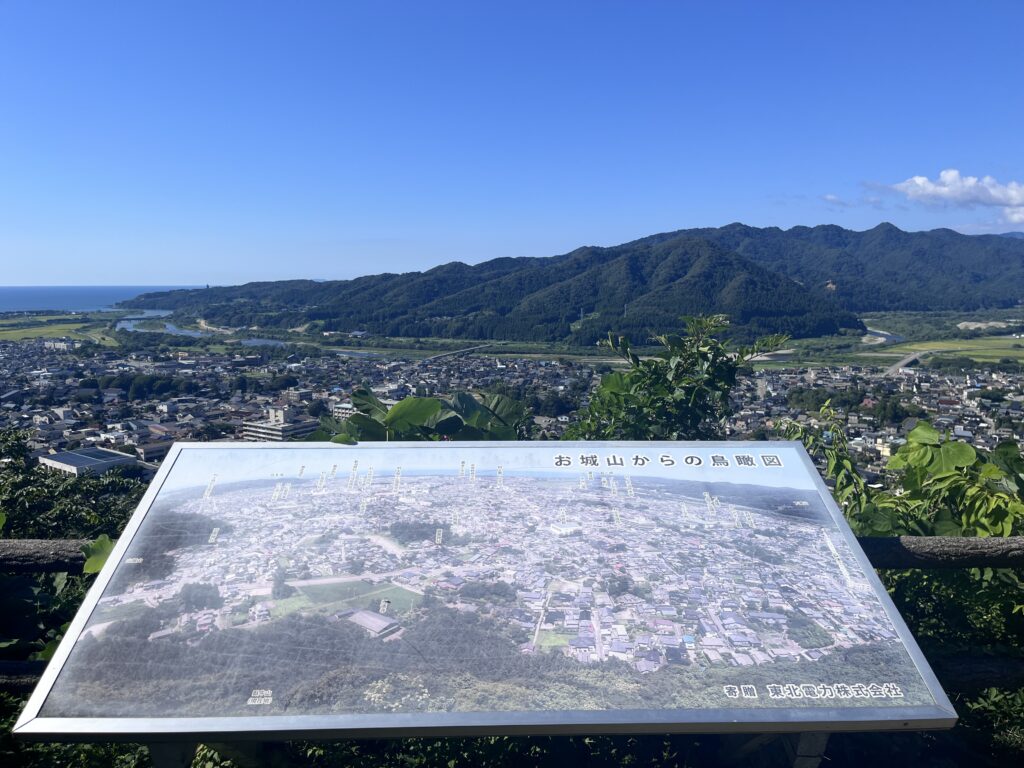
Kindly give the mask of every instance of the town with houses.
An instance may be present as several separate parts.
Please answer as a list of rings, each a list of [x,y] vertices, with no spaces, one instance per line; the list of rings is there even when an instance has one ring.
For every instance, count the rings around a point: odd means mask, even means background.
[[[287,349],[244,348],[231,354],[200,351],[160,355],[92,346],[83,351],[81,342],[57,339],[0,342],[0,427],[26,431],[31,449],[43,465],[74,474],[130,464],[153,472],[174,440],[300,440],[314,433],[323,414],[344,421],[353,411],[349,396],[353,388],[365,384],[387,405],[410,395],[444,395],[460,391],[499,391],[532,397],[533,438],[558,439],[610,363],[539,357],[496,357],[483,351],[416,360],[366,354],[325,352],[315,357],[288,354]],[[818,412],[792,404],[791,393],[798,388],[838,394],[865,393],[857,404],[836,409],[845,423],[850,447],[870,480],[877,477],[914,423],[914,417],[886,421],[873,410],[879,401],[898,399],[954,438],[989,450],[1003,440],[1024,438],[1024,397],[1021,374],[985,369],[951,372],[915,367],[892,369],[853,365],[816,368],[768,368],[740,378],[733,394],[734,412],[726,429],[730,439],[777,438],[785,421],[816,424]],[[128,381],[141,375],[175,386],[139,393],[129,385],[101,387],[104,377]]]

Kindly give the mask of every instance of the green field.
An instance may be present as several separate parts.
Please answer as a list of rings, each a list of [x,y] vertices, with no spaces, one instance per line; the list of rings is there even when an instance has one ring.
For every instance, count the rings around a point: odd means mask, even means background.
[[[0,315],[0,328],[14,326],[19,326],[28,323],[34,323],[54,321],[59,321],[74,317],[80,319],[82,317],[77,315],[51,314],[29,315],[13,314]]]
[[[78,322],[68,322],[70,323],[50,324],[31,327],[13,328],[0,326],[0,340],[15,341],[37,338],[51,338],[68,337],[78,339],[88,338],[79,331],[89,324]]]
[[[568,645],[571,635],[552,631],[542,630],[538,635],[536,648],[540,650],[549,651]]]
[[[137,618],[151,609],[142,600],[136,600],[110,607],[103,606],[98,613],[102,621],[123,620]]]
[[[301,591],[319,610],[344,610],[350,608],[364,608],[370,603],[376,603],[382,600],[389,600],[391,604],[389,613],[396,614],[406,613],[423,598],[418,594],[386,582],[379,584],[370,584],[361,581],[354,581],[301,586]]]
[[[274,607],[270,610],[272,618],[281,618],[295,612],[311,606],[311,601],[303,594],[298,594],[290,597],[272,600]]]
[[[905,355],[914,352],[925,352],[932,356],[969,357],[979,362],[996,362],[1004,358],[1010,358],[1016,361],[1024,360],[1024,339],[1016,338],[1012,336],[986,336],[970,339],[950,339],[909,342],[885,348],[887,352]]]
[[[859,365],[885,367],[913,352],[926,352],[930,356],[967,356],[979,362],[996,362],[1005,358],[1024,362],[1024,339],[1014,339],[1008,330],[1000,335],[984,335],[985,330],[973,331],[957,328],[960,323],[1010,322],[1024,318],[1024,309],[1007,309],[972,312],[882,313],[865,315],[863,319],[869,327],[903,335],[908,341],[898,344],[865,343],[859,332],[847,331],[837,336],[790,340],[785,345],[787,353],[755,362],[755,368],[784,368],[798,366]],[[398,337],[368,339],[365,345],[336,346],[314,331],[264,334],[290,343],[314,345],[326,352],[376,354],[386,358],[421,359],[482,345],[486,346],[467,355],[508,358],[564,359],[595,364],[622,365],[606,347],[573,347],[563,343],[494,341],[483,340]],[[111,333],[112,322],[127,313],[123,311],[28,315],[22,314],[0,315],[0,341],[66,337],[112,347],[119,345]],[[228,353],[238,338],[228,338],[203,346],[211,352]],[[642,347],[636,350],[642,355],[656,350]],[[155,326],[163,321],[152,320],[147,324]]]
[[[41,338],[59,338],[64,337],[84,341],[92,341],[105,346],[116,346],[117,342],[108,334],[108,327],[110,323],[125,314],[122,310],[109,312],[52,314],[40,315],[11,314],[0,316],[0,341],[18,341]]]
[[[308,596],[311,601],[318,604],[344,601],[390,585],[373,585],[361,580],[300,586],[301,591]]]

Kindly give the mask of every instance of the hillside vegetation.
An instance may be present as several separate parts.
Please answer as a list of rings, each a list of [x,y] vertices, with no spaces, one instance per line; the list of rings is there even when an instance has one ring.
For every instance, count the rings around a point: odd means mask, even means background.
[[[906,311],[967,310],[1016,306],[1024,295],[1024,241],[1000,235],[968,236],[945,228],[924,232],[905,232],[886,222],[862,233],[832,226],[757,229],[739,223],[716,229],[691,230],[690,235],[705,238],[766,268],[799,281],[819,295],[826,293],[841,307],[856,312],[896,310]]]
[[[833,334],[845,328],[862,329],[857,312],[904,310],[968,310],[1016,306],[1024,294],[1024,240],[1002,236],[967,236],[948,230],[908,233],[886,223],[862,233],[831,225],[784,230],[733,224],[722,228],[685,230],[655,235],[614,247],[583,247],[566,254],[544,258],[500,258],[473,265],[453,262],[422,272],[374,275],[338,281],[293,280],[147,294],[124,304],[133,308],[172,309],[182,318],[201,318],[216,325],[240,328],[284,329],[307,326],[314,331],[365,331],[390,336],[556,341],[590,345],[603,338],[608,329],[642,338],[672,329],[680,314],[724,313],[731,318],[733,335],[748,339],[767,333],[784,333],[796,338]]]
[[[316,329],[327,331],[365,330],[391,336],[560,341],[589,345],[604,337],[609,327],[641,337],[673,328],[680,314],[724,313],[730,316],[741,337],[777,331],[796,336],[816,336],[861,326],[854,314],[792,280],[708,240],[684,235],[658,242],[643,242],[608,248],[585,247],[564,255],[547,258],[498,259],[472,266],[454,262],[420,273],[374,275],[347,281],[285,281],[143,295],[129,303],[131,307],[173,309],[182,317],[201,317],[214,324],[233,327],[290,328],[312,323]]]

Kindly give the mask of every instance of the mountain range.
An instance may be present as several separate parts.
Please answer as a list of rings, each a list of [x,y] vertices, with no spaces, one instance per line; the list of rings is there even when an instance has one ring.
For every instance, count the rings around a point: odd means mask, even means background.
[[[738,223],[719,228],[692,229],[658,234],[613,247],[584,246],[566,254],[548,257],[500,258],[469,265],[455,261],[421,272],[380,274],[339,281],[293,280],[143,294],[121,306],[173,310],[178,318],[200,318],[219,326],[281,329],[306,326],[325,331],[368,331],[394,336],[561,341],[589,344],[612,330],[639,337],[678,328],[681,314],[727,313],[739,337],[782,331],[798,338],[863,328],[857,313],[888,310],[964,310],[1016,306],[1024,296],[1024,240],[1011,235],[965,235],[946,229],[909,233],[885,223],[863,232],[830,225],[787,229],[751,227]]]

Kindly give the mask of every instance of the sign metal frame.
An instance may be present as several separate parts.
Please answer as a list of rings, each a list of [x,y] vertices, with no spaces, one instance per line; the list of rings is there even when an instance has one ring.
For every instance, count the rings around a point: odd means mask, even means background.
[[[434,736],[710,733],[715,734],[928,730],[952,728],[958,716],[801,443],[788,441],[671,443],[642,441],[558,442],[568,452],[606,446],[627,448],[685,446],[735,451],[740,446],[757,446],[757,450],[794,447],[835,525],[835,530],[852,552],[936,705],[932,706],[886,706],[884,718],[878,717],[878,708],[833,707],[595,710],[555,710],[476,712],[448,712],[198,717],[48,717],[39,715],[45,701],[118,566],[183,451],[226,450],[283,451],[321,449],[335,453],[385,447],[428,450],[444,446],[470,449],[524,446],[523,442],[381,443],[346,446],[330,443],[174,443],[77,613],[12,731],[16,737],[36,741],[82,741],[206,742]]]

